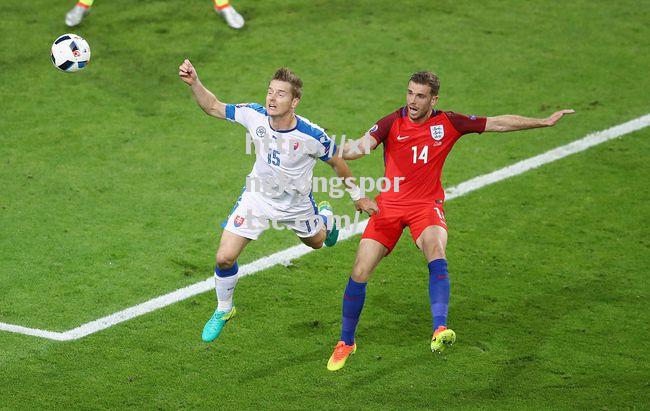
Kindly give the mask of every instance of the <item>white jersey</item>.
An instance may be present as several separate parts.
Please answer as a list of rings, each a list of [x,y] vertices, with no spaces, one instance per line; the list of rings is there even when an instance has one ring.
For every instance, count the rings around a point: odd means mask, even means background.
[[[336,145],[323,129],[304,118],[297,116],[297,125],[292,130],[274,130],[271,126],[269,117],[264,107],[257,104],[227,104],[226,109],[226,119],[244,125],[255,146],[256,160],[252,170],[247,178],[246,191],[258,193],[269,203],[280,208],[289,209],[311,198],[313,172],[317,159],[326,161],[332,158],[336,151]]]
[[[245,188],[222,227],[227,230],[243,237],[255,240],[273,224],[290,229],[301,237],[313,237],[322,229],[323,223],[311,192],[313,172],[317,159],[325,161],[331,159],[336,152],[336,145],[320,127],[299,116],[295,127],[290,130],[275,130],[271,127],[268,114],[264,108],[257,104],[244,104],[234,105],[228,104],[226,108],[226,119],[245,126],[255,146],[256,161],[251,172],[248,176]]]

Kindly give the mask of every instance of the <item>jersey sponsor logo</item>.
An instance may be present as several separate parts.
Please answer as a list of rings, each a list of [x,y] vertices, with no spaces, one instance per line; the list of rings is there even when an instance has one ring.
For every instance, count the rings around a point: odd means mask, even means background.
[[[407,139],[411,136],[398,136],[397,139],[398,141],[402,141]]]
[[[430,130],[432,138],[437,141],[439,141],[443,139],[444,135],[444,126],[442,125],[433,125],[435,126],[430,126]]]
[[[261,138],[262,138],[266,135],[266,131],[265,127],[261,126],[258,126],[256,130],[256,135]]]
[[[240,227],[244,222],[245,218],[241,216],[237,215],[234,220],[234,226],[236,227]]]
[[[377,124],[373,125],[369,130],[368,133],[372,133],[378,130],[378,125]]]

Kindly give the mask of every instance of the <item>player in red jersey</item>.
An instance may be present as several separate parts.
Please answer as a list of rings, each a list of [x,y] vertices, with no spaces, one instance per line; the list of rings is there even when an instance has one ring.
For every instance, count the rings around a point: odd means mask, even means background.
[[[434,107],[438,100],[439,78],[431,72],[418,72],[411,76],[406,97],[407,105],[381,119],[360,139],[344,145],[343,155],[346,160],[354,160],[367,154],[381,143],[384,147],[385,176],[390,182],[399,181],[391,190],[381,193],[377,198],[379,213],[372,215],[360,242],[353,269],[344,293],[341,338],[328,362],[328,370],[335,371],[343,367],[347,358],[357,350],[354,335],[365,298],[366,284],[379,262],[393,250],[405,227],[409,227],[414,242],[423,253],[428,263],[430,304],[433,322],[432,352],[440,352],[455,341],[455,332],[446,327],[449,296],[449,282],[445,252],[447,241],[447,227],[444,215],[444,192],[440,180],[444,161],[454,145],[462,135],[487,131],[503,132],[553,126],[563,115],[573,113],[573,110],[561,110],[544,119],[528,118],[515,115],[488,117],[467,116],[449,111],[438,111]]]

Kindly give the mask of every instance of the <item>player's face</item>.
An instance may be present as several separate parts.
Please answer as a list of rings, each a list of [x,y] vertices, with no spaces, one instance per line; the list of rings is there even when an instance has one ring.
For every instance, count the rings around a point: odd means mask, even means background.
[[[292,89],[291,84],[283,81],[276,80],[272,80],[269,85],[266,100],[266,110],[270,116],[282,116],[293,111],[299,102],[299,98],[293,98]]]
[[[425,120],[429,115],[433,107],[436,103],[438,99],[438,96],[432,96],[430,87],[427,85],[414,83],[409,81],[407,95],[407,109],[409,117],[412,121],[417,122]]]

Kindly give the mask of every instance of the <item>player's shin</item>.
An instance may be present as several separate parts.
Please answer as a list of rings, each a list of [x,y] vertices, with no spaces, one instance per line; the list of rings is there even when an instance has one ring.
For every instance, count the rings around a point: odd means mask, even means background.
[[[331,210],[327,209],[321,209],[323,210],[319,210],[319,214],[323,222],[323,224],[326,229],[326,233],[328,234],[330,233],[334,223],[333,214]]]
[[[447,261],[444,259],[437,259],[432,261],[428,264],[429,272],[429,289],[430,305],[433,323],[433,332],[440,326],[446,326],[448,307],[450,296],[450,283],[447,268]]]
[[[230,269],[221,269],[217,266],[215,269],[215,285],[218,302],[217,311],[228,312],[233,308],[233,298],[234,290],[238,280],[238,266],[236,262]]]
[[[356,328],[358,323],[365,299],[367,283],[359,283],[350,278],[345,290],[343,300],[342,319],[341,340],[345,342],[346,345],[353,345]]]
[[[326,238],[324,244],[328,247],[334,246],[337,242],[339,234],[339,229],[336,224],[331,205],[328,201],[321,201],[318,206],[318,214],[322,221],[326,230]]]

